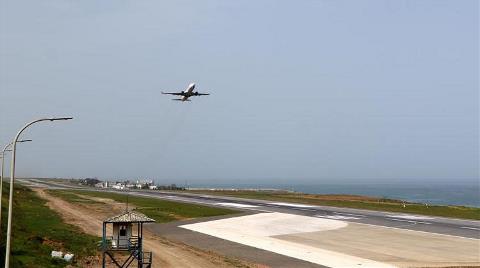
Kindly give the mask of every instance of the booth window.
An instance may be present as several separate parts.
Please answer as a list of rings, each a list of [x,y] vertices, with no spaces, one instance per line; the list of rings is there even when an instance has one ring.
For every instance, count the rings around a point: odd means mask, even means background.
[[[125,226],[121,226],[119,235],[122,236],[126,236],[126,230]]]

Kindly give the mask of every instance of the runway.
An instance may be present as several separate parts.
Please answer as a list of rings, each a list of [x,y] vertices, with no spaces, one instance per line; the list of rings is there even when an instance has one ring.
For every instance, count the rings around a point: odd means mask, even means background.
[[[274,267],[425,267],[476,266],[480,265],[480,221],[407,214],[332,207],[218,196],[161,191],[132,190],[127,193],[135,196],[148,197],[180,202],[230,208],[247,212],[238,215],[152,225],[149,229],[160,235],[207,250],[212,250],[228,255]],[[102,190],[37,180],[22,181],[32,186],[60,189],[73,188],[81,190],[93,190],[115,192],[125,194],[125,191]]]
[[[480,221],[459,219],[431,216],[417,215],[346,208],[319,206],[281,202],[219,196],[205,195],[164,191],[136,190],[129,190],[130,195],[150,197],[180,202],[201,204],[212,206],[259,212],[276,212],[322,218],[375,226],[380,226],[388,228],[417,231],[465,238],[480,239]],[[98,190],[94,188],[70,186],[58,183],[47,182],[39,180],[24,180],[23,183],[35,184],[39,184],[45,187],[61,189],[72,188],[83,190]],[[121,191],[107,190],[114,192],[126,194],[126,191]]]

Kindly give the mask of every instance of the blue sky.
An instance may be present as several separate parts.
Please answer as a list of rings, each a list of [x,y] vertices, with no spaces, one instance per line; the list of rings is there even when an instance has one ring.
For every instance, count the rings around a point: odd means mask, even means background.
[[[478,181],[479,175],[479,1],[141,1],[10,1],[0,0],[0,143],[7,143],[24,123],[40,116],[67,115],[75,117],[74,121],[34,125],[22,137],[35,139],[32,143],[19,145],[18,172],[19,176],[127,178],[148,177],[164,182],[189,182],[296,181],[305,183],[418,181],[445,182]],[[177,103],[160,94],[161,90],[181,90],[191,82],[197,82],[197,90],[211,92],[212,96],[195,98],[191,103]]]

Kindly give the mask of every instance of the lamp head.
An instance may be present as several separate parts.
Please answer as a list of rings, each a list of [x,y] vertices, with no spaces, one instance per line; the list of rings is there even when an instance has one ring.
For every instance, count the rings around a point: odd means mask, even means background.
[[[74,118],[72,117],[53,117],[55,118],[50,118],[47,120],[53,121],[66,120],[70,120]]]

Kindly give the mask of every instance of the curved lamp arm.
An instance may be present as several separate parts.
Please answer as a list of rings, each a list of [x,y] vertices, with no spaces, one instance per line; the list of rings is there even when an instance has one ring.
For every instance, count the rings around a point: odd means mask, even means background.
[[[23,128],[19,130],[12,142],[13,146],[12,151],[11,168],[9,199],[8,223],[7,226],[7,240],[6,245],[5,264],[5,268],[9,268],[10,253],[11,237],[11,232],[12,212],[14,180],[15,178],[15,167],[16,149],[16,145],[19,140],[18,140],[23,131],[33,124],[44,121],[52,121],[69,120],[74,118],[72,117],[54,117],[50,118],[43,118],[32,121],[26,124]]]

